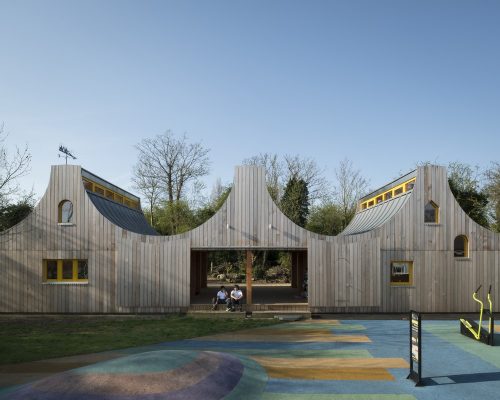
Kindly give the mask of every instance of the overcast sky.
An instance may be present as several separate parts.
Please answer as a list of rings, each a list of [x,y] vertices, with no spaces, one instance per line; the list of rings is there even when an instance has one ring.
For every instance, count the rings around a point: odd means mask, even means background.
[[[335,168],[343,158],[351,159],[375,188],[412,169],[417,161],[433,161],[442,165],[455,160],[487,167],[490,161],[500,161],[500,1],[401,1],[157,1],[0,1],[0,119],[9,135],[8,146],[29,144],[33,158],[31,172],[21,183],[41,196],[49,179],[50,165],[61,163],[57,150],[62,143],[76,153],[79,165],[132,192],[131,171],[136,159],[135,143],[170,129],[210,148],[211,173],[205,181],[209,188],[219,176],[225,182],[231,182],[234,168],[245,158],[261,152],[297,154],[315,159],[332,182]]]

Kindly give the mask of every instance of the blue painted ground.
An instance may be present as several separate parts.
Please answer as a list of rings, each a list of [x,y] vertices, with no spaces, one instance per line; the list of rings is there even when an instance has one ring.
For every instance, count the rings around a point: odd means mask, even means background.
[[[323,322],[296,322],[265,329],[282,329],[289,341],[280,341],[281,333],[258,334],[255,330],[241,334],[242,340],[238,340],[237,332],[230,339],[220,336],[163,343],[137,348],[124,349],[122,358],[71,371],[37,382],[3,391],[0,398],[39,398],[40,393],[45,393],[44,398],[73,398],[67,379],[82,380],[96,385],[84,390],[79,389],[76,398],[108,399],[157,398],[197,399],[201,392],[205,398],[284,400],[369,399],[383,400],[440,399],[500,399],[500,338],[496,337],[499,347],[490,347],[459,334],[459,321],[423,321],[423,334],[422,338],[424,387],[415,387],[413,382],[406,379],[408,368],[388,368],[390,380],[340,380],[317,378],[299,378],[292,374],[290,378],[277,378],[272,376],[286,376],[287,366],[279,366],[278,360],[289,359],[291,368],[310,358],[339,357],[409,360],[409,332],[408,321],[382,321],[378,320],[340,321],[341,326],[334,327],[335,320]],[[370,342],[330,341],[337,335],[357,336],[366,335]],[[276,368],[260,365],[258,359],[263,356],[276,359]],[[113,395],[111,389],[117,383],[124,384],[121,394]],[[231,378],[225,366],[233,363],[235,372]],[[148,390],[141,390],[141,379],[150,383]],[[173,380],[167,385],[157,374]],[[66,384],[64,392],[58,391],[58,383]],[[205,391],[200,392],[198,382],[204,382]],[[302,341],[290,340],[290,332]],[[251,340],[252,331],[258,340]],[[31,392],[36,397],[24,397]],[[305,377],[309,371],[303,369]],[[220,379],[221,385],[215,384]],[[125,387],[130,382],[130,389]]]

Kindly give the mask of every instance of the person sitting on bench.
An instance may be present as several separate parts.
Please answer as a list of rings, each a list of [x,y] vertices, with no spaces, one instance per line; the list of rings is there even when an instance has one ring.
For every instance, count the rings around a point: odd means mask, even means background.
[[[243,292],[240,290],[239,285],[235,285],[233,290],[231,292],[230,297],[228,300],[228,305],[226,311],[235,311],[235,306],[238,306],[239,310],[242,311],[242,306]]]
[[[212,301],[213,305],[212,310],[217,310],[218,306],[218,304],[226,304],[228,294],[224,286],[221,286],[219,291],[217,293],[216,297],[212,299]]]

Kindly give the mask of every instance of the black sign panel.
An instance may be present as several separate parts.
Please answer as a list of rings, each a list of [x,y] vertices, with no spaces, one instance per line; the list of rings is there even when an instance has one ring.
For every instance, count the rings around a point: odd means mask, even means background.
[[[407,378],[413,380],[416,384],[416,386],[423,386],[421,370],[422,369],[421,334],[421,313],[414,311],[410,311],[409,320],[409,327],[410,349],[410,372]]]

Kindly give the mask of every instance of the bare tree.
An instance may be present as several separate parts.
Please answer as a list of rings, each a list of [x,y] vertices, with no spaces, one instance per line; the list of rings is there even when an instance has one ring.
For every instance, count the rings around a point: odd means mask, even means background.
[[[138,189],[141,194],[146,198],[150,215],[150,224],[153,226],[155,222],[155,209],[159,204],[163,197],[164,193],[161,181],[159,177],[152,175],[148,166],[148,160],[141,160],[134,167],[132,179],[134,183],[134,187]]]
[[[345,159],[340,162],[339,166],[335,171],[337,182],[336,192],[335,196],[342,215],[342,224],[344,229],[346,227],[354,215],[356,210],[357,202],[367,189],[368,183],[366,179],[362,177],[359,170],[354,169],[352,162],[347,159]]]
[[[143,139],[136,147],[139,153],[138,161],[135,167],[134,174],[139,174],[134,181],[140,191],[150,199],[150,205],[155,204],[165,198],[167,202],[168,217],[172,232],[177,233],[182,225],[182,210],[181,199],[183,201],[191,188],[195,193],[199,191],[200,178],[208,174],[209,170],[209,149],[203,147],[201,143],[189,143],[185,134],[178,139],[170,130],[153,138]]]
[[[17,147],[14,155],[10,157],[4,143],[8,135],[4,131],[4,124],[0,124],[0,204],[5,204],[13,194],[18,193],[19,189],[19,184],[15,181],[20,177],[24,176],[29,172],[30,168],[31,155],[27,145],[21,149]]]
[[[323,176],[324,172],[313,159],[307,158],[301,158],[297,155],[293,156],[285,155],[284,158],[286,166],[287,175],[284,182],[288,182],[292,177],[302,180],[306,183],[309,193],[309,199],[312,204],[320,200],[324,200],[328,198],[330,194],[327,181]]]
[[[496,162],[493,162],[490,168],[485,172],[486,182],[486,190],[488,194],[491,204],[494,209],[492,212],[495,222],[493,227],[500,232],[500,163]]]
[[[209,171],[209,159],[208,157],[209,149],[203,147],[201,143],[189,143],[185,134],[181,138],[176,138],[170,130],[163,135],[159,135],[154,138],[143,139],[136,147],[139,153],[138,168],[152,178],[157,179],[162,183],[162,191],[166,194],[167,202],[172,203],[181,199],[185,193],[189,184],[196,181],[201,177],[207,175]]]
[[[282,161],[277,154],[262,153],[242,161],[246,165],[253,165],[264,166],[266,173],[266,179],[269,192],[274,201],[279,203],[283,194],[284,189],[289,180],[292,178],[303,180],[307,185],[309,192],[309,198],[311,203],[324,199],[329,196],[328,184],[323,175],[324,171],[320,169],[314,160],[305,158],[301,158],[297,155],[293,156],[289,155],[285,155]]]

